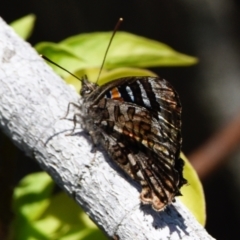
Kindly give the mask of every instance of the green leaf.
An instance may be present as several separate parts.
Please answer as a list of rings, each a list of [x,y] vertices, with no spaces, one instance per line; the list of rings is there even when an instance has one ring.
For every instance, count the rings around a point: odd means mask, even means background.
[[[198,176],[196,172],[187,159],[183,153],[181,153],[181,157],[184,161],[185,162],[184,171],[184,178],[187,179],[188,183],[181,188],[181,192],[183,196],[179,197],[178,197],[184,204],[193,214],[199,222],[200,224],[204,226],[206,222],[206,212],[205,199],[202,185]]]
[[[85,61],[84,59],[79,56],[78,56],[73,52],[66,46],[63,46],[59,44],[48,42],[43,42],[36,45],[35,48],[39,53],[43,55],[48,57],[48,58],[62,66],[71,72],[75,72],[78,69],[83,69],[87,67],[88,65]],[[52,64],[50,64],[54,70],[56,72],[60,75],[65,78],[66,77],[70,74],[62,70],[58,67]]]
[[[117,33],[112,43],[105,62],[104,68],[109,69],[124,67],[145,67],[168,66],[188,66],[196,63],[198,59],[178,52],[165,44],[139,36],[124,32],[117,32]],[[99,32],[95,33],[81,34],[68,38],[57,44],[49,42],[40,43],[35,46],[36,50],[41,54],[46,56],[69,71],[74,73],[88,69],[98,68],[100,67],[112,33],[110,32]],[[70,74],[61,70],[55,66],[53,66],[54,70],[59,74],[65,78]]]
[[[24,178],[15,189],[13,207],[14,205],[15,220],[11,230],[12,239],[18,240],[27,239],[36,240],[40,239],[45,240],[53,239],[66,240],[90,240],[93,235],[97,239],[103,240],[106,239],[105,235],[101,232],[74,201],[64,193],[62,192],[53,195],[53,188],[54,184],[50,177],[44,172],[31,174]]]
[[[49,203],[49,199],[48,199],[51,194],[54,184],[51,179],[48,175],[44,175],[44,177],[42,173],[34,173],[36,174],[31,174],[24,178],[19,184],[17,188],[15,188],[14,193],[14,200],[13,207],[16,212],[21,211],[20,214],[27,215],[30,220],[34,220],[38,218],[42,213],[46,207]],[[26,205],[25,204],[25,203],[30,203]]]
[[[23,38],[25,40],[29,38],[32,33],[34,26],[36,18],[34,14],[30,14],[28,15],[23,17],[15,21],[10,24],[17,34]]]
[[[119,67],[143,67],[166,66],[188,66],[197,63],[197,59],[193,57],[177,52],[166,44],[129,33],[119,31],[115,35],[106,59],[105,67],[109,69]],[[81,34],[68,38],[60,43],[60,45],[69,47],[75,54],[82,57],[85,61],[89,63],[89,67],[95,67],[100,66],[107,48],[112,32],[97,32],[93,33]]]
[[[124,67],[120,68],[119,68],[108,71],[103,72],[100,77],[99,81],[99,85],[102,85],[108,82],[113,81],[113,79],[115,79],[132,76],[152,76],[156,77],[157,75],[151,71],[150,71],[146,69],[134,68],[128,68]]]

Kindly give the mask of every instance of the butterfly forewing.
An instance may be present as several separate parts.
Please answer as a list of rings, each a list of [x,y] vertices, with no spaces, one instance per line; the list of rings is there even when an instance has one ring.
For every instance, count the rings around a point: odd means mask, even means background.
[[[101,144],[116,163],[131,177],[140,183],[142,187],[140,198],[142,202],[151,204],[155,210],[161,210],[168,204],[172,202],[175,196],[180,194],[179,189],[186,182],[182,175],[183,167],[183,162],[179,157],[181,146],[181,107],[178,95],[167,81],[158,77],[125,77],[106,84],[100,87],[87,81],[87,79],[83,79],[83,88],[81,92],[83,99],[82,112],[82,124],[92,137],[94,144]]]

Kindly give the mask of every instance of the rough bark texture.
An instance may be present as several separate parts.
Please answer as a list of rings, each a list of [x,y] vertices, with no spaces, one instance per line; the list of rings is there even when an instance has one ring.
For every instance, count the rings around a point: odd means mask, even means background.
[[[178,200],[164,211],[159,213],[152,210],[150,206],[141,206],[139,198],[139,186],[121,173],[105,154],[99,151],[94,155],[91,151],[91,145],[86,134],[79,129],[79,133],[74,136],[65,136],[73,126],[73,122],[59,119],[65,115],[68,103],[80,101],[78,94],[68,86],[57,76],[51,70],[31,47],[30,45],[19,38],[4,22],[0,19],[0,129],[8,135],[16,145],[28,155],[36,159],[43,169],[47,171],[59,186],[76,199],[94,222],[105,231],[108,236],[118,239],[192,239],[213,239]]]

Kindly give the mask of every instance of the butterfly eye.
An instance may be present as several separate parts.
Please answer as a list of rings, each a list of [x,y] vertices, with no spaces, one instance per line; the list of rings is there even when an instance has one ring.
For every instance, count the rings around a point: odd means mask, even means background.
[[[90,88],[87,88],[89,87],[85,85],[85,87],[83,84],[81,91],[80,89],[80,94],[82,97],[86,97],[88,95],[92,92]]]
[[[88,89],[86,91],[85,89],[85,94],[89,94],[93,91],[89,89]]]

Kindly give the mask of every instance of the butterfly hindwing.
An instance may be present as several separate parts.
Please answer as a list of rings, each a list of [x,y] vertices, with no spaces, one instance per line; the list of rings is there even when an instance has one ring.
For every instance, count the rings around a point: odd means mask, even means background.
[[[182,175],[183,167],[183,162],[179,157],[181,146],[181,121],[180,117],[181,111],[181,105],[177,94],[171,86],[166,80],[156,77],[127,77],[111,82],[99,87],[86,81],[84,86],[84,80],[82,94],[84,103],[82,107],[83,113],[83,123],[84,127],[92,137],[94,143],[102,145],[112,158],[130,177],[140,182],[142,189],[140,197],[143,203],[147,203],[151,204],[155,210],[160,210],[173,201],[174,197],[179,194],[180,187],[186,182]]]

